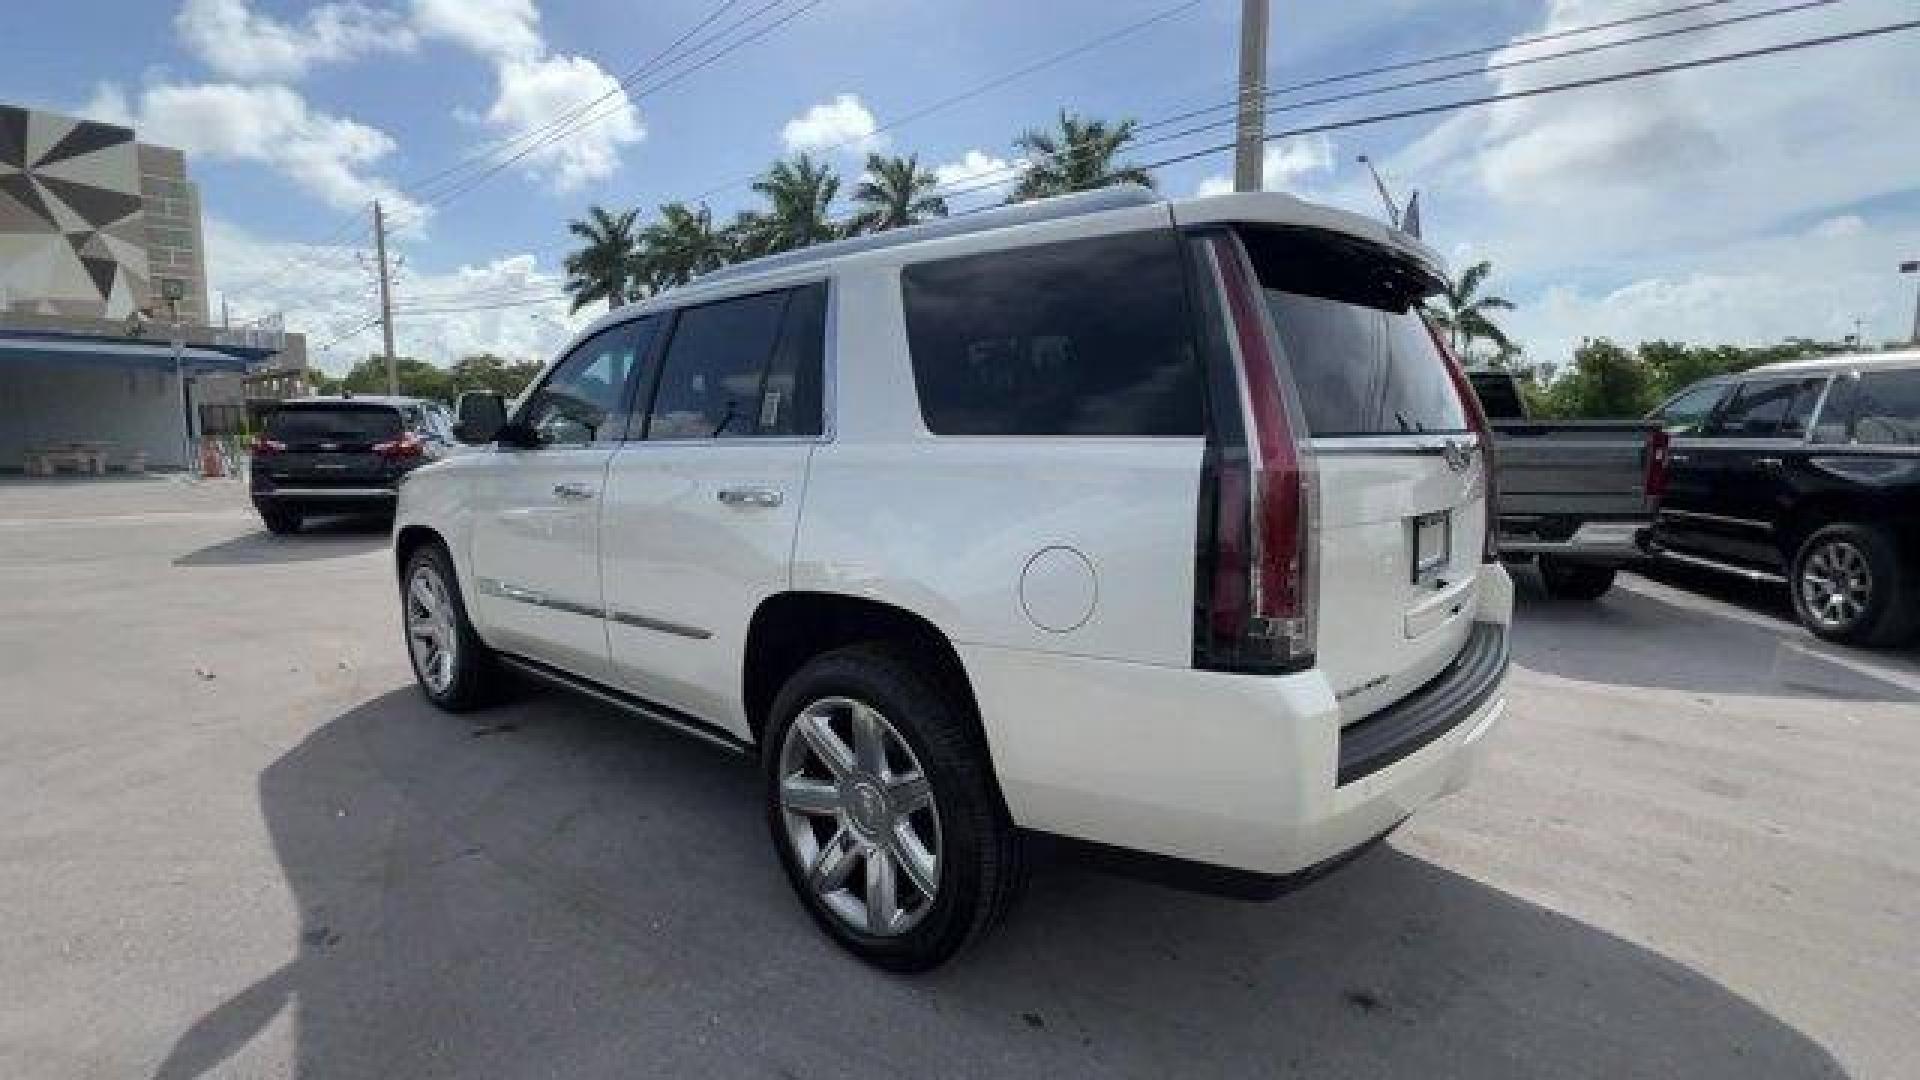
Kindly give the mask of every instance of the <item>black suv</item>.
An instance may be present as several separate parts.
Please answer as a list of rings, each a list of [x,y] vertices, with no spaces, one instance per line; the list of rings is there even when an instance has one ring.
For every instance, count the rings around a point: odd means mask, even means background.
[[[1920,351],[1811,359],[1773,365],[1694,384],[1651,413],[1672,436],[1671,473],[1652,541],[1661,556],[1766,580],[1786,580],[1800,621],[1820,637],[1856,644],[1888,645],[1905,641],[1920,624]]]
[[[450,416],[438,402],[403,397],[327,397],[282,401],[267,418],[263,432],[252,442],[251,497],[267,528],[276,534],[298,531],[305,517],[316,514],[391,513],[400,479],[411,470],[445,455],[455,444]]]

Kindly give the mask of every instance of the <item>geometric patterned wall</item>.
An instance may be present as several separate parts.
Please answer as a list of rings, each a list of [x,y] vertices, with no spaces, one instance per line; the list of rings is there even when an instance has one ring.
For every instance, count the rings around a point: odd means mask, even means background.
[[[0,309],[15,308],[50,314],[117,319],[150,302],[150,277],[134,133],[128,128],[0,105]]]

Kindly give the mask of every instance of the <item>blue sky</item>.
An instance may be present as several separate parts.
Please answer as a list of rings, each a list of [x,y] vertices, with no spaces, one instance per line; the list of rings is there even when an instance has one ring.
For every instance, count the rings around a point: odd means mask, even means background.
[[[902,0],[821,0],[766,36],[661,91],[611,99],[611,117],[437,206],[420,181],[601,92],[716,8],[717,0],[358,0],[315,5],[256,0],[75,1],[12,7],[0,99],[134,123],[146,138],[187,148],[204,197],[214,286],[244,316],[280,309],[319,346],[371,314],[360,205],[379,194],[403,222],[401,293],[422,308],[398,320],[404,349],[441,359],[479,348],[533,355],[552,348],[574,323],[562,302],[480,312],[434,312],[435,298],[530,296],[552,287],[568,219],[592,204],[645,207],[705,193],[722,216],[752,200],[741,181],[790,148],[812,145],[855,179],[857,148],[822,149],[1015,68],[1178,5],[1169,0],[939,3]],[[1376,214],[1380,207],[1353,156],[1371,153],[1397,188],[1422,187],[1430,238],[1452,259],[1493,258],[1497,288],[1522,306],[1508,321],[1536,358],[1556,361],[1583,334],[1768,342],[1790,333],[1837,337],[1861,318],[1871,337],[1904,336],[1913,296],[1892,265],[1920,254],[1920,160],[1910,118],[1920,114],[1919,33],[1622,86],[1279,143],[1271,150],[1268,184]],[[1092,115],[1153,120],[1230,96],[1239,0],[1204,0],[1143,30],[877,137],[889,152],[916,152],[933,165],[1013,159],[1012,136],[1067,106]],[[1278,84],[1677,6],[1677,0],[1353,0],[1337,4],[1275,1],[1271,75]],[[1276,125],[1350,116],[1912,18],[1902,0],[1842,0],[1816,10],[1289,115]],[[1224,154],[1162,170],[1162,189],[1189,196],[1227,170]],[[1758,11],[1785,0],[1740,0],[1657,23],[1661,28]],[[364,354],[377,338],[369,331],[314,358],[335,369]],[[1218,140],[1210,134],[1138,151],[1142,161]],[[762,22],[803,7],[807,0],[774,0]],[[716,28],[771,2],[740,0]],[[1647,32],[1651,25],[1580,38],[1585,43]],[[1478,67],[1484,57],[1431,70]]]

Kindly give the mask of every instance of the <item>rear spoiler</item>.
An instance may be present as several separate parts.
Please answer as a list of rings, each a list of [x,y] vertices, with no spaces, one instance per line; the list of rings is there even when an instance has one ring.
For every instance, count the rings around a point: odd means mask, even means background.
[[[1416,237],[1371,218],[1303,200],[1278,192],[1237,192],[1172,203],[1172,212],[1175,226],[1188,227],[1207,225],[1275,225],[1317,229],[1351,236],[1404,256],[1438,278],[1447,278],[1445,263],[1439,254]]]

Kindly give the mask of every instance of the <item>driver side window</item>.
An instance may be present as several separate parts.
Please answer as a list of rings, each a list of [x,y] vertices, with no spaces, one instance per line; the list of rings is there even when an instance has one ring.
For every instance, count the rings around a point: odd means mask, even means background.
[[[610,327],[579,345],[555,368],[545,383],[528,399],[520,415],[521,422],[534,430],[544,446],[579,446],[620,440],[625,434],[628,391],[651,344],[658,324],[657,318],[647,318]]]

